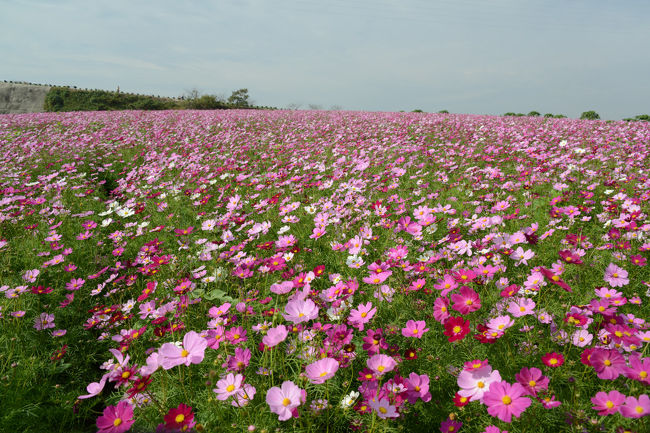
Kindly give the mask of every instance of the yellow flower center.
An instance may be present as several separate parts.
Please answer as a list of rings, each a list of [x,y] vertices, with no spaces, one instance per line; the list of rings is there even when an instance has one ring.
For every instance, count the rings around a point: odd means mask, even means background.
[[[536,381],[532,380],[529,381],[529,386],[531,387],[535,387],[536,385]]]
[[[418,333],[418,329],[413,329],[413,334],[417,334]]]
[[[614,407],[614,403],[612,401],[608,400],[606,403],[606,407],[610,409]]]
[[[291,400],[287,398],[284,398],[282,402],[282,405],[285,407],[289,405],[290,403],[291,405]]]
[[[181,355],[182,357],[186,357],[190,354],[189,353],[187,350],[183,349]]]
[[[365,318],[367,315],[367,313],[365,312],[363,312],[359,315],[363,318]]]
[[[610,360],[605,360],[604,363],[606,366],[610,366],[612,364]]]
[[[457,325],[453,327],[452,331],[455,333],[460,333],[461,331],[461,327]]]
[[[113,421],[113,425],[116,427],[122,424],[122,422],[121,418],[117,418]]]
[[[485,385],[484,382],[480,381],[477,383],[477,387],[482,389],[482,387],[483,389]]]
[[[226,391],[228,392],[232,392],[235,388],[236,387],[232,384],[228,386],[227,385]]]
[[[387,413],[387,409],[383,407],[379,407],[379,411],[383,414],[386,414]]]
[[[380,364],[377,368],[377,369],[379,372],[383,372],[385,370],[385,366],[381,365]]]
[[[185,420],[185,416],[182,414],[180,414],[175,417],[175,422],[177,423],[181,423]]]
[[[503,404],[508,405],[512,403],[512,401],[511,397],[507,396],[502,397],[502,400]]]
[[[648,372],[646,371],[641,371],[639,374],[640,377],[644,379],[648,377]]]

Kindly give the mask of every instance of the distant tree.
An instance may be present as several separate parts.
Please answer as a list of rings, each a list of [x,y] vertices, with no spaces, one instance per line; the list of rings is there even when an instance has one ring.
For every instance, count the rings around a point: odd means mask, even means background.
[[[516,113],[512,112],[507,112],[502,116],[516,116]]]
[[[591,111],[587,111],[582,113],[580,117],[580,119],[592,120],[596,120],[600,119],[600,117],[598,113],[592,110]]]
[[[244,88],[233,91],[227,102],[230,106],[238,108],[250,108],[251,104],[249,100],[248,89]]]
[[[423,113],[423,110],[419,109],[415,109],[411,111],[414,113]]]
[[[286,109],[291,110],[298,110],[301,108],[302,104],[298,103],[289,103],[288,105],[287,103]]]
[[[567,116],[562,114],[558,114],[553,116],[555,117],[553,118],[567,118]]]
[[[438,113],[443,114],[449,114],[449,111],[445,109],[438,111]]]
[[[542,117],[547,118],[552,118],[555,116],[551,113],[547,113]]]
[[[528,114],[529,117],[535,117],[540,116],[540,113],[536,111],[530,111]]]
[[[338,105],[333,105],[328,109],[331,111],[338,111],[342,110],[342,106]]]
[[[308,104],[309,111],[310,110],[322,110],[322,106],[318,104]]]

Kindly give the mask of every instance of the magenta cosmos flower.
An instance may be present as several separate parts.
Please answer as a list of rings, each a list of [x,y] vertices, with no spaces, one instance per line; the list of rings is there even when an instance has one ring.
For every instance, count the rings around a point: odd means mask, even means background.
[[[262,342],[265,346],[269,347],[273,347],[277,345],[286,339],[288,332],[287,328],[283,325],[276,326],[278,327],[270,328],[267,332],[267,334],[263,337]]]
[[[422,338],[422,336],[425,332],[429,331],[429,328],[426,328],[426,324],[425,321],[421,321],[407,320],[406,327],[402,329],[402,335],[408,338],[412,337],[417,338]]]
[[[332,358],[324,358],[306,366],[305,372],[312,384],[321,384],[334,376],[339,367],[339,362]]]
[[[96,422],[98,429],[98,433],[122,433],[127,431],[134,422],[133,415],[133,408],[127,401],[121,401],[115,406],[109,406],[104,410],[103,415],[98,418]]]
[[[163,369],[167,370],[179,365],[183,364],[187,366],[191,364],[198,364],[202,362],[207,344],[206,340],[194,331],[190,331],[184,336],[181,348],[172,343],[167,343],[163,344],[159,351],[161,358],[160,363]]]
[[[615,390],[608,392],[599,392],[590,400],[594,405],[591,409],[599,411],[597,415],[603,416],[612,414],[618,412],[621,405],[625,402],[626,396]]]
[[[319,309],[311,299],[307,299],[305,300],[294,300],[287,303],[283,317],[287,320],[294,323],[300,323],[315,319],[318,315]]]
[[[452,308],[458,312],[463,315],[479,310],[481,308],[481,304],[479,296],[477,292],[466,286],[462,286],[459,290],[460,293],[456,294],[452,294],[451,299],[453,303]]]
[[[294,415],[294,411],[302,404],[306,401],[306,393],[291,381],[286,381],[282,383],[281,387],[273,387],[267,391],[266,401],[270,408],[271,412],[278,414],[280,421],[285,421],[289,419]]]
[[[596,370],[598,378],[605,380],[614,380],[619,377],[620,374],[624,373],[626,366],[625,358],[617,351],[608,349],[596,348],[591,353],[589,360],[590,364]]]
[[[526,390],[518,383],[510,384],[504,381],[492,383],[489,390],[483,396],[483,402],[487,405],[489,414],[498,418],[505,422],[510,423],[513,415],[518,418],[531,404],[530,398],[524,397]]]
[[[526,389],[526,395],[536,396],[539,391],[547,389],[549,382],[549,378],[543,375],[541,370],[535,367],[531,368],[523,367],[520,372],[515,375],[516,380]]]

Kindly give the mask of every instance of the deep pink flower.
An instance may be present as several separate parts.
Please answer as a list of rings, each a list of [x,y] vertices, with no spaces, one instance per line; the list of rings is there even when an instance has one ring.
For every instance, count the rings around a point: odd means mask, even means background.
[[[456,294],[457,293],[452,294],[451,299],[453,303],[452,308],[458,312],[463,315],[479,310],[481,308],[481,304],[479,296],[477,292],[466,286],[462,286],[459,290],[460,293]]]
[[[598,378],[605,380],[613,380],[619,377],[619,375],[623,373],[626,367],[626,363],[624,358],[618,351],[611,349],[595,348],[589,358],[590,364],[596,370]]]
[[[504,381],[492,383],[489,390],[483,396],[483,401],[488,407],[487,411],[491,415],[497,417],[503,421],[510,423],[513,415],[518,418],[531,404],[530,398],[524,397],[526,390],[518,383],[510,384]]]
[[[516,380],[526,389],[526,395],[536,396],[539,391],[547,389],[549,382],[549,378],[543,375],[540,369],[533,367],[531,368],[523,367],[520,372],[515,375]]]
[[[430,380],[427,374],[419,375],[415,372],[411,372],[406,382],[407,389],[406,396],[410,404],[415,404],[418,398],[425,402],[429,402],[432,397],[429,391],[429,386]]]
[[[445,297],[438,297],[434,302],[434,309],[433,313],[434,315],[434,319],[442,324],[450,315],[448,310],[449,304],[449,300]]]
[[[615,390],[608,392],[598,392],[595,396],[591,398],[591,402],[595,405],[591,409],[598,411],[598,415],[603,416],[618,412],[621,405],[625,402],[626,396]]]
[[[121,401],[115,406],[109,406],[104,409],[102,416],[98,417],[96,424],[98,428],[98,433],[123,433],[130,429],[130,428],[135,421],[133,418],[133,407],[126,401]]]
[[[204,353],[207,346],[207,341],[194,331],[189,331],[184,337],[182,347],[179,347],[172,343],[167,343],[163,344],[159,351],[160,355],[162,359],[160,363],[163,369],[167,370],[179,365],[183,364],[187,366],[191,364],[197,364],[201,363],[204,357]]]

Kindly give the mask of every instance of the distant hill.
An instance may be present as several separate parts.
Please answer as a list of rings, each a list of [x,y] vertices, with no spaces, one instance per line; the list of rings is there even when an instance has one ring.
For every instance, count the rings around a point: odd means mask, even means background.
[[[45,97],[51,88],[50,86],[31,84],[0,82],[0,114],[22,113],[43,112],[44,108]]]

